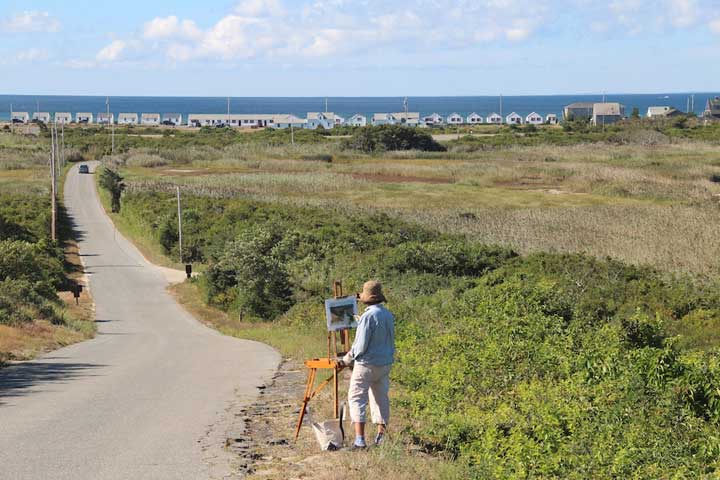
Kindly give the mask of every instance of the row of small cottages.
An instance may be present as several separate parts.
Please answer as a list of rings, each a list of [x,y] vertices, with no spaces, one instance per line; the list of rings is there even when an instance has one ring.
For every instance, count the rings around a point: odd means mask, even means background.
[[[183,116],[180,114],[171,113],[162,115],[154,113],[144,113],[140,115],[136,113],[120,113],[117,118],[117,124],[124,125],[143,125],[148,126],[169,125],[182,126]],[[36,112],[32,114],[32,119],[28,112],[12,112],[10,120],[14,123],[28,123],[31,121],[41,122],[47,124],[53,121],[59,124],[68,124],[73,122],[73,114],[66,112],[59,112],[52,115],[48,112]],[[75,122],[81,124],[108,124],[115,123],[115,117],[114,113],[98,113],[96,116],[89,112],[80,112],[75,115]]]
[[[436,113],[423,117],[417,112],[375,113],[369,120],[365,115],[356,114],[348,119],[332,112],[309,112],[305,119],[289,114],[190,114],[187,118],[187,125],[191,127],[216,126],[226,126],[246,128],[268,128],[331,129],[337,126],[400,125],[413,127],[422,126],[499,124],[558,124],[558,118],[554,113],[544,117],[534,112],[524,117],[514,112],[504,118],[495,112],[486,117],[473,113],[465,117],[455,113],[445,117]],[[118,125],[134,125],[153,126],[164,125],[179,126],[183,124],[182,114],[130,113],[120,113],[117,118]],[[81,124],[107,124],[116,123],[116,119],[113,113],[99,113],[95,115],[88,112],[80,112],[75,115],[75,122]],[[12,112],[13,123],[30,123],[30,115],[26,112]],[[31,120],[48,123],[54,120],[49,112],[35,112]],[[54,121],[60,124],[73,122],[72,113],[55,113]]]

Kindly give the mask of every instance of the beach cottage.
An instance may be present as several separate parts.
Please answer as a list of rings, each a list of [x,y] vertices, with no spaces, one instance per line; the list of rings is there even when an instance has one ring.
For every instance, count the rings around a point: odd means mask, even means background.
[[[463,124],[464,120],[464,118],[460,115],[456,113],[453,113],[447,117],[447,124],[450,125],[459,125]]]
[[[97,114],[97,124],[106,125],[107,125],[111,124],[115,122],[114,113],[110,113],[102,112]]]
[[[167,113],[162,116],[162,124],[169,126],[178,126],[182,125],[182,120],[183,116],[179,113]]]
[[[564,118],[566,121],[585,120],[590,120],[593,114],[594,103],[590,102],[577,102],[571,104],[564,107]]]
[[[12,112],[12,117],[11,119],[12,123],[28,123],[30,118],[28,112]]]
[[[335,125],[337,126],[341,126],[345,124],[345,118],[335,114],[335,119],[334,117]]]
[[[706,108],[703,114],[704,117],[712,119],[720,119],[720,97],[716,96],[715,98],[709,98],[706,104]]]
[[[72,123],[72,117],[71,113],[67,112],[57,112],[59,113],[55,113],[54,118],[55,122],[59,124],[68,124]]]
[[[555,114],[548,114],[545,120],[547,124],[553,125],[557,125],[559,122],[558,116]]]
[[[48,112],[34,112],[32,118],[34,122],[40,122],[46,124],[50,123],[51,119],[51,114]]]
[[[348,125],[356,127],[363,127],[367,125],[367,117],[361,114],[354,114],[348,121]]]
[[[300,129],[305,128],[306,120],[291,114],[279,114],[274,116],[273,121],[271,127],[277,129],[285,129],[296,128]]]
[[[388,125],[393,125],[396,123],[394,118],[391,114],[387,113],[375,113],[372,118],[371,122],[373,126]]]
[[[647,115],[648,118],[662,118],[678,116],[684,113],[673,107],[667,106],[652,106],[648,108]]]
[[[473,112],[466,119],[466,123],[471,125],[478,124],[482,124],[484,121],[483,117]]]
[[[118,117],[118,124],[123,125],[134,125],[138,124],[138,117],[137,113],[120,113]]]
[[[145,126],[156,126],[160,125],[160,120],[161,118],[159,113],[142,113],[140,119],[140,123]]]
[[[78,112],[76,115],[76,122],[79,123],[93,123],[93,114],[88,112]]]
[[[394,120],[395,124],[412,127],[417,127],[420,122],[420,116],[419,112],[398,112],[390,114]]]
[[[506,123],[509,125],[521,125],[523,122],[523,118],[515,112],[512,112],[512,113],[506,116]]]
[[[307,115],[307,119],[306,128],[314,130],[319,128],[328,129],[332,129],[335,124],[335,114],[331,112],[309,112]]]
[[[430,126],[437,125],[441,125],[445,122],[442,116],[436,113],[433,113],[432,115],[424,117],[422,120],[424,124]]]
[[[544,121],[542,116],[535,112],[531,112],[527,117],[526,116],[525,123],[535,125],[541,125]]]
[[[612,124],[622,120],[625,114],[625,110],[624,106],[616,102],[612,102],[608,103],[595,103],[593,109],[592,124],[596,126],[602,126]]]
[[[502,117],[498,114],[493,112],[486,119],[486,123],[490,124],[494,124],[498,125],[503,123],[503,121]]]

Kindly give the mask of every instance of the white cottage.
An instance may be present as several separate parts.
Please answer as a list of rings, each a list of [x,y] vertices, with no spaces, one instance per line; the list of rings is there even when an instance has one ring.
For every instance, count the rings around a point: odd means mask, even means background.
[[[453,113],[447,117],[447,124],[450,125],[459,125],[463,124],[464,120],[464,118],[460,115],[456,113]]]
[[[474,112],[469,115],[468,115],[466,119],[466,123],[472,125],[485,123],[483,117]]]
[[[330,129],[334,128],[335,122],[335,114],[331,112],[309,112],[307,115],[307,119],[306,128],[314,130],[319,128]]]
[[[557,125],[559,122],[558,116],[555,114],[548,114],[545,119],[546,123],[547,123],[551,125]]]
[[[294,115],[290,114],[279,114],[273,116],[273,119],[271,127],[277,129],[283,129],[296,128],[300,129],[305,128],[306,124],[306,120],[300,118]]]
[[[118,124],[123,125],[134,125],[138,124],[138,117],[137,113],[120,113],[118,117]]]
[[[51,119],[51,114],[48,112],[34,112],[32,117],[33,121],[38,122],[40,122],[46,124],[50,123]]]
[[[391,114],[387,113],[377,113],[373,115],[371,122],[373,126],[388,125],[392,125],[396,124],[396,120]]]
[[[97,114],[97,124],[105,125],[109,125],[110,124],[115,123],[114,113],[110,113],[102,112]]]
[[[54,118],[55,122],[59,124],[68,124],[72,123],[72,117],[71,113],[67,112],[59,112],[55,113]]]
[[[178,126],[182,125],[182,114],[178,113],[167,113],[162,116],[162,124],[169,126]]]
[[[87,123],[85,124],[93,123],[93,114],[89,112],[78,112],[76,115],[76,122],[79,123]]]
[[[335,119],[334,117],[335,125],[337,126],[341,126],[345,124],[345,118],[335,114]]]
[[[140,124],[147,126],[156,126],[160,125],[160,120],[161,118],[159,113],[142,113],[140,119]]]
[[[498,125],[503,123],[503,117],[496,113],[491,113],[486,119],[486,123],[490,124],[494,124]]]
[[[520,125],[523,123],[523,119],[521,116],[514,112],[513,112],[506,117],[506,123],[509,125]]]
[[[28,123],[30,118],[29,113],[27,112],[12,112],[12,116],[11,121],[13,123]]]
[[[429,126],[437,125],[441,125],[445,122],[442,116],[436,113],[433,113],[432,115],[424,117],[423,119],[423,123]]]
[[[363,127],[367,125],[367,117],[363,115],[359,114],[355,114],[347,121],[348,125],[356,127]]]
[[[390,114],[394,120],[395,124],[412,127],[417,127],[420,123],[420,116],[419,112],[398,112]]]
[[[527,117],[526,116],[525,123],[535,125],[541,125],[544,121],[542,116],[535,112],[531,112]]]

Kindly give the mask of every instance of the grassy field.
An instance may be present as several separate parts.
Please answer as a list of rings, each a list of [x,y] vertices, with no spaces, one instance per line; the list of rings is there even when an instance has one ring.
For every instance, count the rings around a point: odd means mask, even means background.
[[[61,212],[61,242],[54,244],[49,238],[50,183],[47,162],[48,144],[41,138],[27,137],[0,132],[0,246],[3,256],[0,260],[0,279],[3,283],[3,291],[0,295],[0,361],[32,359],[39,354],[92,337],[95,333],[94,306],[89,292],[85,289],[77,306],[68,288],[73,282],[84,282],[77,246]],[[15,256],[24,258],[21,264],[14,264]]]

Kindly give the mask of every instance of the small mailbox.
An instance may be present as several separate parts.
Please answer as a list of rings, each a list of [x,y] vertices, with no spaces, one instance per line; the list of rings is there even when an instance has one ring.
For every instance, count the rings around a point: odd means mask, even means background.
[[[190,279],[192,276],[192,265],[190,264],[186,264],[185,267],[185,271],[188,279]]]

